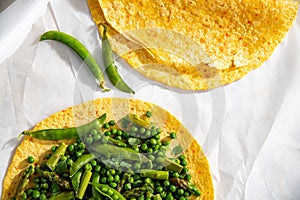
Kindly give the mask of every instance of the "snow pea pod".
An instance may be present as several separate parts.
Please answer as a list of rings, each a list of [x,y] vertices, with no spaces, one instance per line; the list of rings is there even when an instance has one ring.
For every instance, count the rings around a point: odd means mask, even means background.
[[[79,170],[86,164],[92,160],[96,158],[95,155],[91,154],[86,154],[82,156],[77,159],[73,164],[70,169],[70,177],[74,176],[77,171]]]
[[[98,192],[112,200],[114,199],[125,200],[126,200],[124,196],[114,189],[105,184],[94,183],[94,181],[92,184]]]
[[[124,81],[121,77],[117,70],[117,66],[115,64],[111,47],[109,40],[107,36],[107,29],[106,25],[102,24],[101,24],[103,27],[104,28],[102,36],[102,52],[105,68],[105,70],[107,74],[109,79],[114,86],[121,91],[134,94],[135,93]]]
[[[79,135],[88,133],[90,130],[95,129],[100,129],[106,118],[106,114],[103,114],[103,115],[92,121],[86,124],[82,125],[78,127],[74,127],[62,129],[46,129],[34,131],[30,131],[26,130],[21,133],[19,137],[22,135],[27,135],[36,138],[44,140],[66,140],[75,139],[79,137]]]
[[[99,82],[100,86],[101,87],[103,91],[109,91],[109,89],[105,88],[104,83],[105,85],[105,81],[102,73],[96,61],[92,55],[82,43],[71,35],[62,32],[56,31],[48,31],[43,34],[40,38],[41,41],[46,40],[55,40],[63,43],[68,46],[75,51],[84,62]]]

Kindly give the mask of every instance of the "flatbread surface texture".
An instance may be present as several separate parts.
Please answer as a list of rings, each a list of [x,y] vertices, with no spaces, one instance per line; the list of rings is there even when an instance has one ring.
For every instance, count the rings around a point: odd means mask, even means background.
[[[188,165],[193,181],[202,193],[200,197],[191,199],[201,199],[205,200],[214,199],[214,193],[212,181],[212,177],[210,172],[209,165],[204,153],[198,143],[194,140],[192,136],[182,124],[172,115],[169,112],[158,106],[150,103],[138,100],[132,100],[117,98],[102,98],[65,109],[54,114],[40,122],[32,130],[37,130],[49,128],[63,128],[77,126],[88,122],[105,113],[107,114],[107,121],[112,119],[117,121],[129,113],[141,115],[150,109],[152,113],[151,120],[159,127],[161,127],[163,131],[162,136],[163,137],[173,131],[177,131],[177,138],[174,142],[183,146],[185,150],[185,154],[187,158],[189,165]],[[6,200],[12,197],[21,173],[28,165],[27,159],[30,155],[34,157],[37,164],[42,163],[46,155],[54,144],[58,144],[62,141],[48,141],[36,139],[26,136],[17,148],[15,152],[10,165],[7,171],[3,184],[2,200]],[[74,141],[63,141],[68,144]]]
[[[128,2],[124,0],[87,0],[94,20],[98,26],[101,34],[101,23],[108,24],[111,43],[115,52],[122,57],[135,69],[148,78],[158,81],[167,85],[188,90],[206,90],[236,81],[244,76],[252,70],[262,65],[264,61],[270,57],[274,50],[283,39],[295,19],[299,3],[291,0],[215,0],[209,1],[201,0],[197,1],[191,0],[137,0]]]

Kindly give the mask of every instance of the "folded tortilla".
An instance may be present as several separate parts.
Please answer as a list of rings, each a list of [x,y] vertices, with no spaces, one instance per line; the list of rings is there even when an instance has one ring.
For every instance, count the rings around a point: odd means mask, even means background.
[[[214,191],[212,181],[212,177],[210,171],[209,164],[204,153],[199,145],[185,127],[172,115],[167,111],[160,107],[151,103],[145,102],[139,100],[115,98],[102,98],[65,109],[54,114],[40,122],[32,130],[37,130],[49,128],[62,128],[78,126],[88,122],[105,113],[107,114],[107,121],[112,119],[117,121],[129,113],[141,115],[151,110],[152,114],[151,121],[153,121],[157,126],[162,128],[162,138],[172,131],[177,131],[177,138],[174,142],[184,147],[184,153],[187,157],[189,172],[191,173],[193,182],[202,193],[200,197],[192,197],[189,199],[198,199],[209,200],[214,199]],[[7,200],[13,197],[15,189],[20,177],[20,174],[28,165],[27,157],[31,155],[35,158],[36,164],[42,164],[46,155],[51,151],[51,147],[55,144],[58,144],[63,141],[49,141],[37,139],[25,136],[15,152],[10,165],[7,171],[3,184],[2,200]],[[74,142],[66,140],[65,143],[69,143]]]
[[[189,90],[206,90],[236,81],[244,76],[252,70],[262,65],[264,61],[270,57],[274,50],[283,39],[295,19],[299,3],[291,0],[219,0],[209,1],[201,0],[197,1],[191,0],[137,0],[128,2],[124,0],[88,0],[89,7],[94,20],[98,26],[100,33],[102,32],[100,23],[108,24],[111,43],[115,52],[122,57],[136,70],[146,77],[173,87]]]

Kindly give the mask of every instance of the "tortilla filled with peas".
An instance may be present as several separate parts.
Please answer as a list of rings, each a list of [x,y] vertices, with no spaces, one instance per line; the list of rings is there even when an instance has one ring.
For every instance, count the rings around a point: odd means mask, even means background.
[[[138,100],[115,98],[102,98],[71,107],[54,114],[40,122],[31,130],[23,131],[20,135],[22,141],[15,152],[3,182],[3,188],[2,199],[85,199],[177,199],[214,199],[214,191],[208,162],[202,149],[183,125],[167,111],[156,105]]]

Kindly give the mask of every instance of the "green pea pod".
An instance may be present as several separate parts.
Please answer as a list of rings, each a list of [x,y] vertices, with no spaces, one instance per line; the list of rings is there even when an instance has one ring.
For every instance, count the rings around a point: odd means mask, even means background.
[[[97,79],[103,91],[109,91],[109,89],[105,88],[104,83],[105,85],[103,74],[100,69],[96,61],[92,55],[81,42],[72,36],[62,32],[56,31],[48,31],[43,34],[40,38],[41,41],[46,40],[55,40],[63,43],[68,46],[76,52],[79,56],[85,63],[90,70]]]
[[[122,200],[126,200],[124,196],[114,189],[105,184],[93,183],[92,184],[98,192],[112,200],[114,199],[112,197],[113,195],[119,197],[116,199]]]
[[[83,155],[76,160],[73,164],[70,169],[70,177],[73,177],[78,170],[79,170],[86,164],[92,160],[96,158],[94,154],[86,154],[84,155]]]
[[[77,193],[79,188],[81,177],[83,173],[82,171],[77,171],[73,177],[72,177],[71,181],[73,188],[75,192],[76,193]]]
[[[67,128],[61,129],[47,129],[35,131],[28,131],[26,130],[22,132],[19,136],[23,135],[27,135],[36,138],[44,140],[66,140],[75,139],[79,137],[79,135],[83,135],[89,132],[90,130],[95,129],[100,129],[106,118],[106,114],[103,114],[103,115],[92,121],[86,124],[76,127]]]
[[[92,186],[92,193],[94,198],[97,199],[102,199],[101,196],[94,186]],[[99,183],[100,179],[100,174],[98,173],[93,173],[92,178],[92,183]]]
[[[106,25],[102,24],[100,25],[102,25],[104,29],[102,37],[102,52],[105,68],[105,70],[111,83],[117,88],[121,91],[134,94],[135,93],[123,80],[117,70],[117,66],[115,64],[113,57],[113,55],[110,43],[107,37],[107,29]]]

